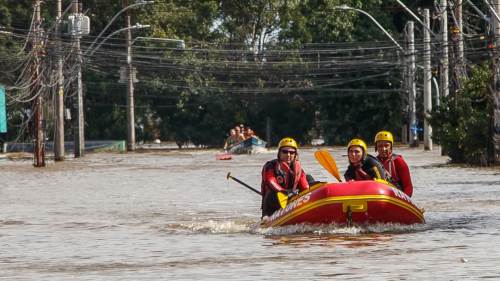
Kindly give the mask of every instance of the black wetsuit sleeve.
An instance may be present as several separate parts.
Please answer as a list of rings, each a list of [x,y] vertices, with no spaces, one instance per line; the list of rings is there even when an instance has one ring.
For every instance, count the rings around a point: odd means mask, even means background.
[[[382,179],[387,180],[385,169],[384,169],[382,164],[374,157],[370,155],[369,154],[365,162],[366,167],[365,171],[373,178]]]

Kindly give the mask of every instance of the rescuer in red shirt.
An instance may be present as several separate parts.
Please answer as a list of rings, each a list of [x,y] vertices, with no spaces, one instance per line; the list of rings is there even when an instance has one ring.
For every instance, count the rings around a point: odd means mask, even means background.
[[[305,173],[302,169],[298,157],[298,146],[296,141],[292,138],[286,137],[279,142],[277,159],[269,161],[265,164],[262,170],[262,180],[261,184],[262,202],[262,217],[272,215],[276,210],[280,209],[280,205],[278,201],[277,192],[284,192],[289,198],[310,187]]]
[[[391,181],[397,188],[401,190],[406,194],[411,197],[413,192],[413,187],[410,174],[409,168],[407,164],[401,155],[395,154],[393,152],[393,147],[394,141],[393,136],[390,132],[386,131],[381,131],[376,134],[374,141],[376,152],[378,153],[377,157],[384,167]]]

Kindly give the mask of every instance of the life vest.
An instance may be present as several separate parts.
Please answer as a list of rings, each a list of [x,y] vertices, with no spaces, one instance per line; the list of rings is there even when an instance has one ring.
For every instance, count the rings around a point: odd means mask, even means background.
[[[396,168],[394,161],[399,157],[401,157],[400,155],[392,153],[390,158],[383,160],[377,157],[381,163],[382,163],[386,173],[388,175],[389,181],[396,185],[398,189],[402,189],[400,179],[398,174]]]
[[[283,188],[288,191],[295,191],[299,183],[302,171],[301,166],[299,161],[294,161],[291,166],[284,162],[273,159],[275,160],[268,161],[265,166],[265,170],[270,169],[270,168],[274,169],[274,174],[279,185]]]
[[[381,179],[387,179],[387,176],[383,167],[382,163],[376,158],[372,155],[368,154],[361,164],[361,167],[356,167],[351,164],[349,164],[348,168],[345,173],[344,176],[346,180],[358,180]]]

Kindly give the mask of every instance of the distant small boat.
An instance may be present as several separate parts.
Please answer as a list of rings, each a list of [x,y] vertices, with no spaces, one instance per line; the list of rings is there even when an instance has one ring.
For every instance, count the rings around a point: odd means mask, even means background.
[[[266,144],[266,142],[259,138],[255,136],[254,136],[235,144],[231,146],[227,149],[228,152],[234,154],[250,154],[258,152],[260,150],[265,150]]]
[[[216,159],[219,160],[231,160],[232,158],[232,154],[225,152],[224,153],[220,153],[216,154]]]

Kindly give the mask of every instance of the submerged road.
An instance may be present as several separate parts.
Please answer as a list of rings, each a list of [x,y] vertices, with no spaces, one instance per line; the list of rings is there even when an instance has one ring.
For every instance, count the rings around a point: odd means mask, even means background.
[[[461,280],[500,279],[498,264],[500,257],[500,170],[496,168],[473,168],[448,165],[437,149],[430,152],[400,147],[396,151],[405,157],[410,166],[415,186],[413,200],[420,207],[425,209],[427,224],[414,226],[376,225],[368,227],[298,226],[263,230],[256,226],[260,215],[260,196],[226,177],[227,172],[260,190],[260,171],[264,162],[276,157],[276,149],[258,155],[242,155],[226,161],[216,160],[214,150],[179,151],[118,154],[104,153],[87,155],[79,159],[69,159],[61,163],[49,162],[46,168],[33,168],[31,160],[0,159],[0,279],[13,280],[330,280]],[[334,178],[317,163],[313,155],[315,149],[302,149],[300,155],[304,169],[318,180],[336,182]],[[329,148],[342,174],[347,164],[345,148]]]

